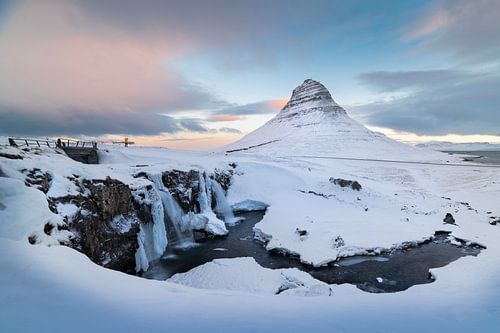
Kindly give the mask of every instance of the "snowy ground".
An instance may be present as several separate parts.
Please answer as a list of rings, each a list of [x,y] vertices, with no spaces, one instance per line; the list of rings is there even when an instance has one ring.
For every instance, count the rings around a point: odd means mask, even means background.
[[[165,332],[216,331],[220,332],[281,331],[301,332],[305,330],[354,332],[367,331],[392,332],[419,332],[468,331],[497,332],[500,322],[500,226],[488,225],[489,216],[500,216],[500,168],[473,165],[446,155],[429,155],[428,161],[461,165],[408,164],[375,161],[339,160],[283,153],[268,146],[262,154],[245,151],[226,154],[222,152],[182,152],[156,148],[126,148],[109,146],[100,156],[103,164],[92,166],[83,165],[46,150],[39,155],[29,154],[22,160],[0,158],[0,167],[5,177],[0,177],[0,289],[0,332],[71,331],[75,332],[104,331],[122,332],[145,331]],[[231,204],[255,199],[269,205],[267,214],[256,227],[272,237],[268,248],[281,248],[301,255],[301,260],[317,265],[345,256],[394,247],[406,241],[419,241],[430,237],[437,230],[450,230],[454,236],[477,242],[487,247],[478,257],[465,257],[445,267],[431,270],[438,280],[431,284],[415,286],[406,291],[393,294],[368,294],[348,285],[332,286],[333,296],[304,297],[284,294],[276,295],[249,293],[248,289],[227,288],[239,276],[232,270],[217,272],[217,284],[210,284],[210,289],[193,288],[168,281],[151,281],[105,269],[94,264],[83,255],[67,247],[46,245],[54,244],[54,240],[48,239],[41,245],[30,246],[25,239],[28,234],[41,231],[46,220],[62,218],[50,212],[40,191],[24,186],[21,169],[37,167],[55,175],[48,196],[72,192],[71,182],[64,178],[74,173],[93,178],[113,177],[133,186],[142,181],[130,175],[138,171],[158,172],[175,168],[184,170],[224,168],[231,162],[237,162],[236,174],[228,196]],[[248,263],[242,268],[248,277],[262,278],[262,285],[249,278],[250,290],[273,290],[281,281],[260,267]],[[363,187],[360,192],[337,186],[329,181],[330,177],[357,180]],[[442,221],[447,212],[453,213],[458,225],[445,225]],[[309,231],[307,237],[298,237],[296,228]],[[2,153],[16,153],[14,148],[0,147]],[[343,245],[333,242],[339,235],[344,241]],[[191,283],[195,288],[208,285]],[[418,160],[426,162],[423,153]]]

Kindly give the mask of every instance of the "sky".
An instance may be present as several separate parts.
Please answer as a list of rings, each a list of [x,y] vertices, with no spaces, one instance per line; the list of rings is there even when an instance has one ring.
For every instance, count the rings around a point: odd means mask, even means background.
[[[236,140],[268,121],[283,107],[294,88],[308,78],[322,82],[330,91],[336,102],[343,106],[352,117],[370,128],[402,141],[415,142],[438,140],[460,142],[479,141],[500,142],[500,11],[500,0],[402,1],[338,1],[330,0],[288,1],[192,0],[177,1],[159,0],[134,1],[124,0],[0,0],[0,134],[25,137],[63,137],[113,139],[128,137],[140,144],[187,149],[200,149],[222,145]]]

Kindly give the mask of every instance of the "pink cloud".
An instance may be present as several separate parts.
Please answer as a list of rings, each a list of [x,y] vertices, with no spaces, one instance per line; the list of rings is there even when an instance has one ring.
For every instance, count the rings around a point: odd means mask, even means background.
[[[222,115],[213,115],[207,118],[207,121],[214,122],[228,122],[240,120],[244,119],[244,117],[236,115],[224,114],[220,114]]]
[[[281,110],[286,104],[288,101],[288,99],[280,99],[276,100],[271,100],[266,102],[269,108],[274,109],[277,111]]]
[[[188,40],[185,44],[179,41],[175,45],[170,46],[159,40],[143,40],[124,35],[117,31],[110,30],[99,34],[90,27],[78,24],[80,12],[71,1],[57,2],[34,1],[19,4],[3,26],[0,35],[0,103],[10,107],[43,110],[56,110],[62,108],[83,108],[90,109],[123,110],[141,107],[153,107],[175,102],[178,97],[172,87],[177,87],[183,83],[178,74],[168,67],[168,62],[180,56],[190,48]]]
[[[441,9],[427,16],[420,20],[406,36],[411,39],[422,37],[434,33],[455,23],[457,19],[456,15],[450,11],[446,9]]]

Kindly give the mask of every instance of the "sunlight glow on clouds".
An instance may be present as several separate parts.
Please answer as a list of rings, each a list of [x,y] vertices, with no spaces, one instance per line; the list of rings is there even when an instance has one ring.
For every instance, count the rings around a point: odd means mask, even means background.
[[[234,140],[263,124],[283,108],[292,89],[306,78],[321,80],[331,91],[336,101],[351,100],[353,116],[364,124],[387,129],[389,135],[400,139],[402,131],[419,137],[457,135],[470,139],[480,134],[493,138],[500,134],[500,95],[497,88],[500,84],[500,2],[493,0],[446,0],[415,2],[372,2],[350,3],[343,1],[317,0],[315,7],[302,0],[251,1],[176,1],[23,0],[10,3],[0,16],[0,134],[30,136],[137,136],[140,142],[180,147],[205,147]],[[189,69],[177,67],[181,62]]]

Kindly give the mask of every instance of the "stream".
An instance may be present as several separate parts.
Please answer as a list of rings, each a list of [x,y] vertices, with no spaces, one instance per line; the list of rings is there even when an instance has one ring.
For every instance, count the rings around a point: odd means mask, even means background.
[[[396,292],[405,290],[414,285],[434,282],[434,280],[428,269],[444,266],[462,257],[470,255],[477,256],[483,248],[475,244],[452,244],[448,238],[448,233],[436,233],[432,240],[421,244],[402,249],[395,250],[383,255],[375,256],[357,256],[342,259],[325,267],[316,268],[309,265],[302,264],[297,258],[267,251],[262,243],[253,239],[253,227],[264,217],[265,211],[254,211],[235,214],[236,218],[241,217],[245,219],[235,226],[228,226],[229,234],[225,237],[206,240],[187,248],[181,248],[169,247],[161,259],[151,264],[150,269],[143,273],[143,277],[150,279],[165,280],[177,273],[182,273],[218,258],[253,257],[261,266],[272,269],[287,268],[297,268],[308,273],[317,279],[330,284],[340,284],[347,283],[352,284],[362,290],[373,293]]]

